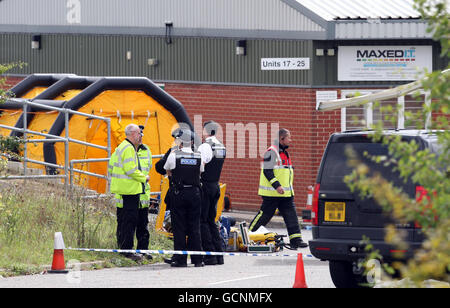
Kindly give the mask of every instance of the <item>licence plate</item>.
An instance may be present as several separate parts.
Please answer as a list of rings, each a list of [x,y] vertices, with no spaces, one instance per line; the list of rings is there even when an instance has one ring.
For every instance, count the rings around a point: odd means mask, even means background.
[[[345,220],[345,202],[325,202],[325,215],[324,219],[325,221],[344,222]]]

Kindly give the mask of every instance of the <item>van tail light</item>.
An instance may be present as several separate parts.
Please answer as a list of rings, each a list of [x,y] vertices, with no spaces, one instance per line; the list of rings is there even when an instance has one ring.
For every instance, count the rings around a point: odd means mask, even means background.
[[[313,197],[312,204],[312,209],[311,213],[312,225],[318,226],[318,210],[319,196],[320,184],[318,183],[316,183],[314,187]]]
[[[420,204],[420,202],[424,204],[424,207],[422,211],[422,215],[433,215],[434,213],[434,219],[435,221],[439,220],[437,215],[436,210],[433,209],[433,206],[430,201],[431,200],[430,195],[427,190],[422,186],[416,186],[416,202]],[[415,228],[422,228],[422,226],[417,222],[415,222]],[[436,196],[436,191],[434,191],[432,195]],[[424,198],[428,198],[425,201]]]
[[[422,186],[416,186],[416,202],[421,202],[425,196],[426,197],[428,198],[428,201],[430,198],[427,194],[427,190]]]

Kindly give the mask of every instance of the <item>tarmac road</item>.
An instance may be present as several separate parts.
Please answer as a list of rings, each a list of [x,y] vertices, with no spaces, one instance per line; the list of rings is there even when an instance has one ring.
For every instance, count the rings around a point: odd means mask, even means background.
[[[72,270],[67,274],[49,274],[4,278],[0,278],[0,288],[114,288],[246,288],[292,288],[294,283],[297,264],[297,257],[267,257],[237,256],[225,256],[225,265],[207,266],[198,269],[191,265],[186,268],[172,268],[167,264],[156,264],[134,267],[81,271]],[[328,269],[328,263],[313,259],[304,259],[304,267],[307,286],[315,288],[334,288]],[[309,255],[309,248],[304,248],[296,251],[284,250],[284,254],[295,254],[299,252]],[[305,240],[311,239],[311,231],[302,230]],[[286,229],[270,228],[269,230],[282,234],[286,234]]]

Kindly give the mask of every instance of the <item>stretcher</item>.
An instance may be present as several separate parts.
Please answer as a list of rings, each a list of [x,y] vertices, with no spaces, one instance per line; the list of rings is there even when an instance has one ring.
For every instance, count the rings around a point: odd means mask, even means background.
[[[164,177],[162,182],[161,189],[161,193],[158,206],[158,214],[156,219],[155,228],[156,232],[162,234],[171,238],[173,237],[171,230],[169,221],[168,216],[166,212],[167,206],[164,200],[167,194],[169,187],[169,182],[168,178]],[[220,195],[219,199],[217,203],[217,212],[215,220],[217,222],[222,214],[224,207],[224,201],[226,189],[226,184],[220,182]]]

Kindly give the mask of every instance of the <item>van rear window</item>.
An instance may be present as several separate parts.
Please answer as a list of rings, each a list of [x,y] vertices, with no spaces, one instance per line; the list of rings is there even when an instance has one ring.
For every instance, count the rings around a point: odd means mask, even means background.
[[[388,150],[386,146],[380,143],[330,143],[324,165],[321,179],[321,183],[328,184],[343,184],[343,178],[352,172],[352,168],[348,164],[348,158],[346,154],[346,147],[350,147],[354,150],[361,162],[365,164],[369,167],[371,176],[378,173],[396,186],[403,186],[405,185],[399,177],[399,173],[393,170],[394,166],[392,165],[384,166],[383,162],[379,163],[372,160],[371,157],[376,156],[384,156],[387,160],[388,156]],[[367,151],[367,155],[363,154]]]

